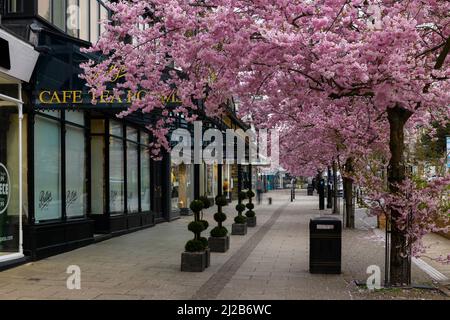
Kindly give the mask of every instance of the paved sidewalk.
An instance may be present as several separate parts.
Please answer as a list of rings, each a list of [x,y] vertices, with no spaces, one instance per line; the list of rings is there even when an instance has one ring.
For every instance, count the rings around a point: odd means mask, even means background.
[[[341,275],[313,275],[308,272],[309,246],[309,219],[320,214],[329,214],[329,210],[319,211],[317,196],[308,197],[300,190],[294,202],[290,202],[288,189],[265,194],[263,203],[255,208],[259,226],[249,229],[247,236],[231,236],[231,249],[226,253],[211,253],[211,267],[200,273],[180,272],[180,261],[185,242],[193,236],[186,228],[192,217],[184,217],[170,223],[164,223],[151,228],[108,240],[69,252],[0,272],[0,299],[354,299],[365,298],[354,284],[355,279],[363,280],[367,278],[366,269],[369,265],[379,265],[383,270],[384,256],[384,244],[368,238],[372,235],[373,218],[363,217],[357,220],[357,230],[343,230],[343,262]],[[69,265],[78,265],[81,269],[81,290],[67,290],[66,285],[66,270]],[[413,278],[415,283],[430,283],[430,278],[421,270],[413,268]],[[225,208],[228,218],[225,225],[230,228],[235,214],[234,203]],[[211,217],[216,209],[212,208],[205,215],[210,222],[210,229],[216,224]],[[273,197],[273,204],[268,206],[267,196]]]

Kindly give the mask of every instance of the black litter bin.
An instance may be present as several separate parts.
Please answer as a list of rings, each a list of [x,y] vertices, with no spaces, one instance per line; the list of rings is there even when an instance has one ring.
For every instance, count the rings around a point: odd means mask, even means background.
[[[342,223],[338,218],[321,216],[310,220],[310,273],[331,274],[341,274],[341,252],[342,230]]]
[[[308,184],[307,189],[307,194],[308,196],[312,195],[311,196],[313,195],[314,187],[312,184]]]

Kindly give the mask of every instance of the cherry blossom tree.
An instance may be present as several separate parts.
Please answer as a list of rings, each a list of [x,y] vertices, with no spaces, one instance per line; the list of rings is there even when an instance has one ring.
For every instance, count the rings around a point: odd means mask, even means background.
[[[138,111],[160,113],[159,121],[148,125],[156,137],[155,154],[160,147],[168,148],[167,137],[170,112],[181,113],[191,120],[195,118],[199,100],[203,101],[207,116],[218,116],[229,98],[237,95],[242,103],[241,113],[251,113],[256,125],[278,126],[290,141],[281,141],[282,162],[293,171],[299,172],[303,166],[299,159],[308,159],[308,170],[320,168],[337,158],[342,159],[351,179],[360,161],[385,145],[388,173],[389,190],[385,196],[377,192],[374,197],[388,197],[386,212],[393,221],[390,278],[393,285],[409,283],[408,264],[408,231],[401,222],[407,215],[403,189],[413,187],[406,179],[404,152],[404,136],[407,129],[425,123],[424,119],[445,123],[449,119],[450,83],[448,78],[450,68],[447,57],[450,50],[450,2],[445,0],[398,1],[338,0],[298,1],[286,0],[133,0],[116,2],[109,5],[114,14],[101,39],[89,50],[102,54],[102,60],[85,64],[85,79],[97,98],[111,86],[110,82],[120,74],[122,80],[112,88],[111,99],[119,99],[129,92],[144,90],[146,94],[132,100],[131,106],[121,116]],[[160,96],[169,96],[175,87],[181,104],[169,109]],[[418,216],[431,207],[435,197],[429,197]],[[422,226],[421,231],[432,229]]]

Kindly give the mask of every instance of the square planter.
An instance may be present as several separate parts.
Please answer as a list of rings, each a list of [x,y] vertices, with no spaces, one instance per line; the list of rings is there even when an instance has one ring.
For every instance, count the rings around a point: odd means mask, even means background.
[[[221,253],[228,251],[229,247],[229,237],[228,235],[224,237],[210,237],[208,238],[208,242],[209,248],[211,252],[223,252]]]
[[[247,233],[247,224],[245,223],[235,223],[233,224],[232,225],[232,235],[246,235]]]
[[[202,252],[183,252],[181,258],[181,271],[186,272],[201,272],[205,270],[206,266],[206,256],[205,251],[200,251]]]
[[[211,251],[209,247],[205,249],[205,268],[208,268],[210,265],[210,253]]]
[[[250,227],[256,227],[256,216],[252,217],[247,217],[247,226]]]

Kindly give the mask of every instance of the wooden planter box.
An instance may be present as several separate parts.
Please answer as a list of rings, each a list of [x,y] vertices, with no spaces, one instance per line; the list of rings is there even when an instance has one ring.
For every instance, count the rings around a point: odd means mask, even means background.
[[[228,235],[224,237],[209,237],[208,240],[208,245],[211,252],[220,252],[222,253],[228,251],[229,247],[230,240]]]
[[[232,224],[232,235],[246,235],[247,233],[247,224],[245,223],[241,224],[236,223]]]
[[[252,217],[247,217],[247,226],[250,227],[256,227],[257,221],[256,216]]]
[[[186,272],[201,272],[205,270],[207,262],[206,260],[207,258],[206,251],[202,251],[200,252],[183,252],[181,258],[181,271]]]

